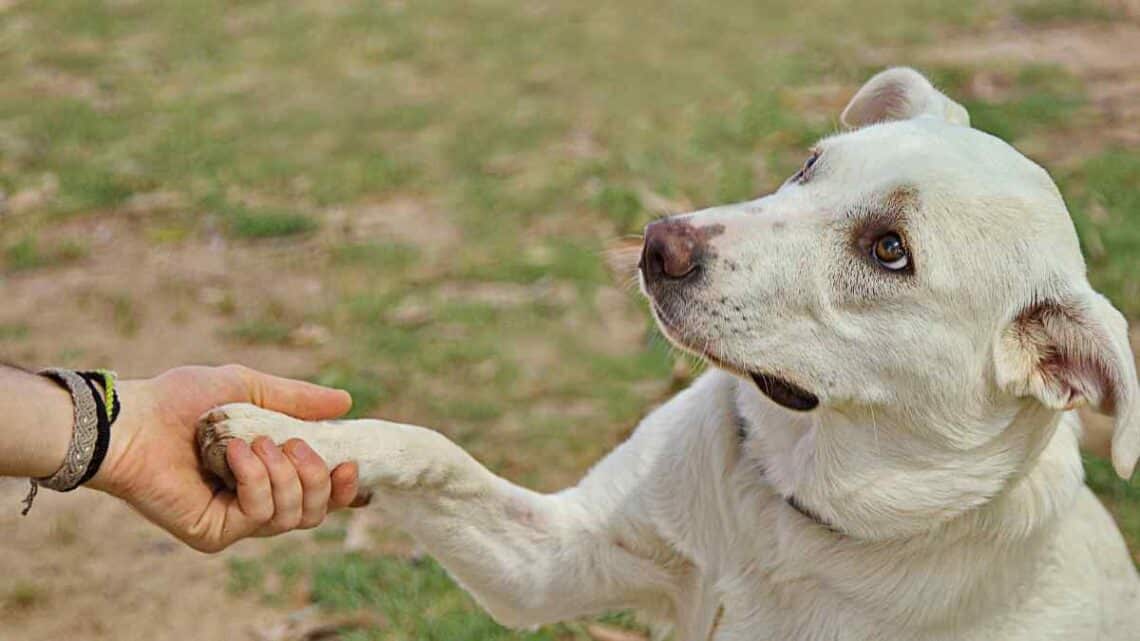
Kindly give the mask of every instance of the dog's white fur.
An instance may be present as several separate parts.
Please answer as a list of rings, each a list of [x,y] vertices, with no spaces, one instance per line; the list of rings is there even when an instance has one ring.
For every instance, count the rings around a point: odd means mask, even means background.
[[[497,477],[435,431],[376,420],[312,424],[242,404],[216,409],[205,423],[203,447],[214,452],[229,438],[305,439],[332,465],[354,459],[380,507],[418,539],[495,618],[510,626],[529,626],[620,608],[636,608],[672,621],[677,641],[1120,640],[1140,638],[1140,581],[1116,526],[1083,481],[1074,408],[1087,402],[1117,417],[1112,459],[1120,475],[1130,476],[1140,449],[1137,381],[1123,318],[1087,282],[1076,236],[1061,197],[1046,172],[1001,141],[969,127],[967,113],[912,69],[881,72],[859,91],[842,116],[852,131],[823,140],[810,175],[756,201],[701,211],[678,220],[713,231],[700,281],[675,291],[644,284],[662,328],[673,341],[721,365],[647,417],[631,438],[596,466],[576,487],[551,495],[536,494]],[[889,273],[860,252],[859,236],[879,224],[905,236],[914,273]],[[745,375],[749,371],[776,375],[818,395],[819,407],[795,413],[769,400]]]

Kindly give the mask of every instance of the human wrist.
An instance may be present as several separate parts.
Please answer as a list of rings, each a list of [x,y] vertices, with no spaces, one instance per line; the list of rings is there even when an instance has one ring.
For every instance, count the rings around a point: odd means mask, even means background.
[[[116,388],[122,409],[110,432],[110,440],[105,458],[98,472],[84,485],[125,499],[131,484],[132,470],[138,466],[132,462],[132,454],[139,433],[153,412],[147,380],[124,380],[116,383]]]

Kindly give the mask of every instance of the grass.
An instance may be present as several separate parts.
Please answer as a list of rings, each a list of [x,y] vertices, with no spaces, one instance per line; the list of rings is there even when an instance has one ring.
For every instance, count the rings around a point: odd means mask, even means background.
[[[47,247],[35,235],[27,235],[8,246],[4,252],[4,259],[6,269],[10,271],[23,271],[70,264],[80,260],[87,255],[87,248],[82,244],[73,240],[66,240]]]
[[[1091,20],[1100,21],[1113,19],[1118,14],[1104,3],[1091,0],[1031,0],[1027,2],[1021,2],[1016,6],[1015,13],[1021,19],[1029,23],[1046,23],[1060,21],[1070,21]]]
[[[1137,552],[1140,548],[1140,485],[1123,481],[1115,473],[1110,462],[1096,457],[1086,455],[1084,459],[1087,483],[1101,498],[1111,510],[1138,564],[1140,564],[1140,556]]]
[[[265,571],[261,562],[257,560],[239,557],[233,557],[228,560],[229,578],[227,590],[235,595],[261,589],[265,579]]]
[[[416,246],[400,243],[389,243],[368,242],[344,244],[331,249],[331,260],[335,266],[353,266],[377,272],[407,269],[419,258],[420,252]]]
[[[112,312],[113,325],[120,334],[127,337],[132,337],[136,335],[142,323],[141,315],[135,301],[125,292],[118,292],[107,296]]]
[[[590,641],[583,624],[573,623],[545,627],[534,632],[518,632],[505,629],[487,617],[469,595],[456,586],[441,566],[430,558],[417,559],[392,556],[370,557],[352,553],[325,553],[314,556],[283,555],[265,559],[235,557],[230,560],[229,587],[232,593],[253,596],[270,603],[282,601],[287,593],[300,587],[299,581],[307,581],[305,588],[311,601],[331,615],[362,610],[375,613],[378,623],[355,629],[342,638],[376,641]],[[635,630],[643,630],[629,614],[618,613],[600,618],[608,625]]]
[[[394,558],[367,558],[351,555],[343,555],[320,561],[314,570],[312,582],[312,596],[315,603],[331,611],[366,609],[378,611],[388,622],[388,628],[365,637],[371,639],[452,641],[504,641],[508,639],[524,639],[528,641],[551,641],[566,638],[557,625],[534,633],[516,633],[506,630],[487,618],[465,593],[457,589],[441,567],[430,559],[415,562]]]
[[[242,207],[230,207],[226,214],[229,232],[237,238],[256,239],[292,236],[314,232],[318,227],[318,223],[309,216],[297,212],[280,209],[253,209]]]
[[[1051,129],[1065,129],[1086,102],[1082,83],[1067,70],[1053,64],[1026,64],[1004,67],[997,65],[987,69],[991,83],[1000,87],[990,95],[977,96],[971,85],[977,70],[968,67],[948,66],[935,67],[928,70],[934,83],[966,107],[970,115],[971,125],[1015,144],[1022,142],[1024,137],[1036,135]]]
[[[6,590],[0,602],[0,611],[5,611],[9,613],[16,613],[29,610],[37,607],[49,600],[49,594],[44,588],[36,584],[27,582],[17,582]]]
[[[1140,283],[1135,276],[1140,272],[1140,192],[1136,187],[1140,178],[1140,152],[1133,150],[1113,149],[1094,156],[1063,178],[1062,182],[1070,196],[1069,201],[1089,265],[1091,281],[1096,288],[1103,292],[1131,318],[1140,318]]]
[[[155,252],[213,254],[218,246],[255,256],[264,279],[284,275],[318,280],[320,287],[287,294],[316,303],[304,316],[285,313],[268,288],[248,284],[230,268],[209,271],[226,297],[215,306],[229,347],[287,348],[299,318],[327,328],[334,340],[312,353],[310,379],[351,391],[354,416],[376,416],[437,426],[498,472],[542,491],[563,487],[623,438],[643,414],[686,380],[673,378],[674,357],[660,339],[637,339],[645,314],[615,289],[602,257],[608,240],[639,231],[654,215],[754,197],[779,185],[801,162],[811,141],[835,130],[844,98],[883,64],[882,51],[901,64],[953,37],[1015,18],[1032,25],[1104,19],[1099,4],[1078,0],[1033,0],[1010,5],[978,2],[867,0],[854,12],[846,3],[725,1],[716,5],[588,2],[527,5],[498,0],[463,5],[436,0],[396,3],[242,2],[105,3],[70,0],[19,4],[3,10],[0,100],[0,189],[10,196],[47,190],[38,208],[3,218],[0,249],[5,278],[101,259],[102,245],[78,243],[56,230],[123,220]],[[326,552],[311,561],[255,557],[231,562],[230,589],[283,604],[296,586],[308,586],[308,599],[330,610],[379,609],[391,627],[345,634],[352,639],[579,639],[577,624],[511,634],[492,624],[434,563]],[[937,84],[970,108],[974,125],[1025,146],[1098,134],[1082,79],[1051,65],[1012,62],[927,66]],[[1140,158],[1135,150],[1102,148],[1052,169],[1070,204],[1096,285],[1133,318],[1140,318],[1140,204],[1137,200]],[[1140,546],[1137,488],[1111,479],[1102,461],[1089,459],[1090,482],[1111,505],[1132,545]],[[111,298],[111,329],[84,327],[138,339],[145,308],[150,324],[167,317],[159,302],[133,300],[129,289]],[[35,337],[35,324],[0,323],[5,350]],[[132,211],[134,195],[172,193],[162,211]],[[413,216],[374,219],[391,200],[411,205]],[[184,294],[170,293],[175,304],[201,312]],[[980,78],[998,90],[978,91]]]
[[[366,416],[380,403],[384,396],[384,390],[377,382],[378,376],[374,373],[364,370],[355,370],[348,366],[331,366],[323,370],[315,379],[316,383],[348,391],[352,397],[353,405],[348,417],[352,418]]]
[[[18,341],[26,337],[29,333],[29,328],[27,324],[23,323],[0,323],[0,341]]]
[[[292,331],[291,327],[276,320],[264,318],[243,321],[228,330],[228,335],[238,341],[249,344],[272,345],[284,345],[288,342]]]

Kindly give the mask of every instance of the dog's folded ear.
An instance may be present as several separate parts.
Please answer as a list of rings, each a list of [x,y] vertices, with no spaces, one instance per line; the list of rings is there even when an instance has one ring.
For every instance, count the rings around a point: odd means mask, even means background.
[[[841,121],[844,126],[853,129],[884,121],[905,120],[927,116],[941,119],[954,124],[969,126],[969,116],[965,108],[951,100],[939,91],[918,71],[907,67],[894,67],[881,72],[870,79],[856,94],[842,112]]]
[[[995,358],[996,382],[1008,392],[1018,396],[1032,396],[1046,406],[1058,410],[1069,410],[1086,404],[1115,418],[1112,445],[1112,459],[1115,470],[1124,479],[1130,478],[1140,455],[1140,391],[1125,318],[1103,296],[1089,289],[1078,294],[1046,298],[1024,307],[1005,328],[997,342]]]

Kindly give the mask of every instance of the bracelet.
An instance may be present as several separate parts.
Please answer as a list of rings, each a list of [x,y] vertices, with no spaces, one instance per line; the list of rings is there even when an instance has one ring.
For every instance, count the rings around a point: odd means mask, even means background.
[[[63,464],[54,474],[48,477],[30,480],[30,490],[24,501],[23,515],[27,514],[41,485],[60,492],[71,491],[89,480],[96,474],[106,455],[109,446],[111,426],[118,416],[121,406],[114,384],[115,373],[107,370],[81,371],[54,368],[43,370],[39,373],[67,389],[72,398],[74,407],[74,429]]]

